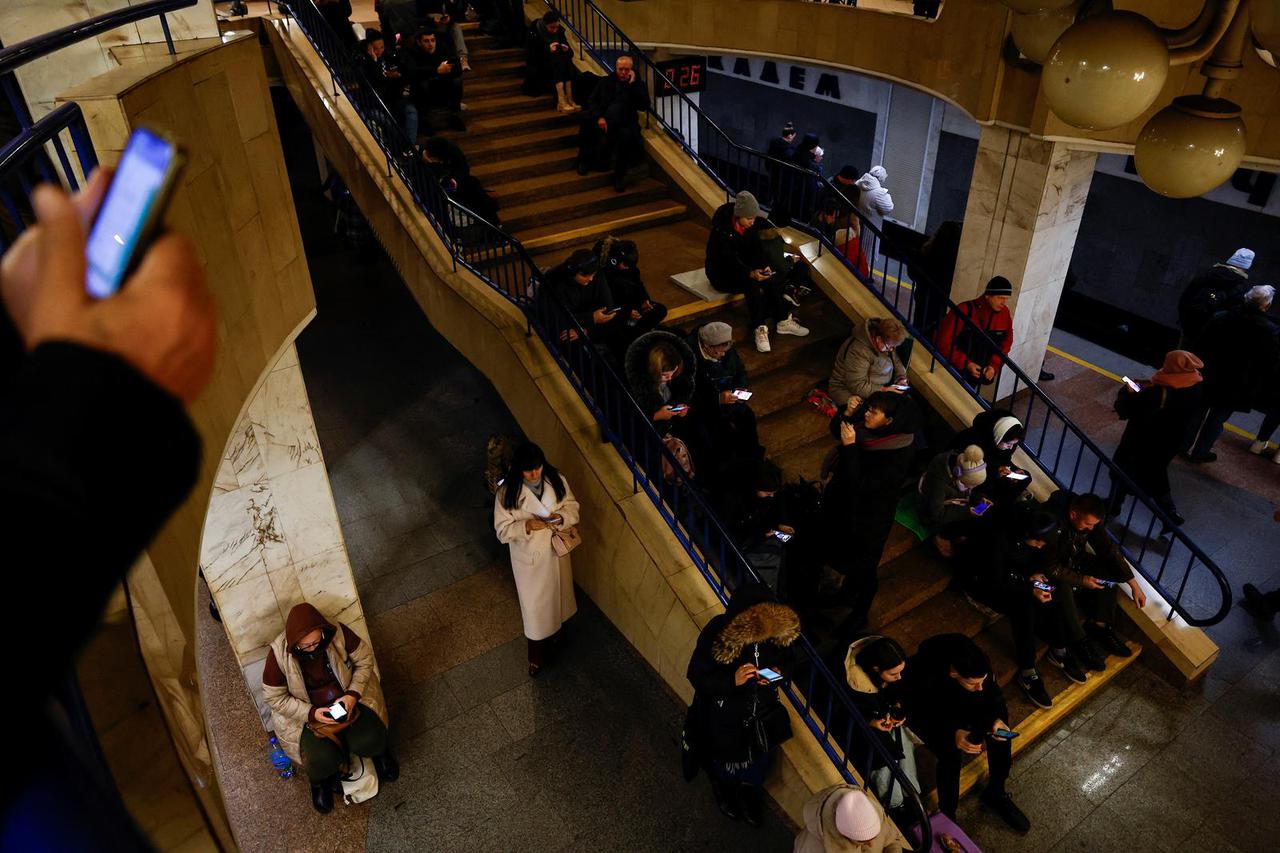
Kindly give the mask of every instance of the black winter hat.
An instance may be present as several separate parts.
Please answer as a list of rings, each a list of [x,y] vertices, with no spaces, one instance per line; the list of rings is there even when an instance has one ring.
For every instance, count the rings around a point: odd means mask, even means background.
[[[575,273],[587,275],[597,272],[600,265],[600,261],[597,255],[586,249],[579,249],[572,253],[565,263],[567,268]]]
[[[1001,296],[1011,296],[1013,291],[1012,283],[1006,278],[1002,276],[994,276],[988,283],[985,288],[984,295]]]

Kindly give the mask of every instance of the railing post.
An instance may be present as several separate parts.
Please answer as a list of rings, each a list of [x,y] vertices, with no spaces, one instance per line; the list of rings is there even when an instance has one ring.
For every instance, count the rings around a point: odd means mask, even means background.
[[[173,41],[169,25],[165,14],[161,12],[159,19],[163,32],[168,51],[171,56],[176,54],[176,50]]]

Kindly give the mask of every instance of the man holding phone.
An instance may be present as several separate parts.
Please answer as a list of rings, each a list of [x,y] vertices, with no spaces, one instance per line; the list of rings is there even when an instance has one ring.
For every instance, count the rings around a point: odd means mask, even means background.
[[[584,111],[579,138],[578,172],[583,175],[596,164],[611,163],[615,191],[622,192],[625,188],[625,178],[628,168],[642,158],[643,151],[639,116],[649,110],[650,100],[647,85],[635,75],[633,58],[624,54],[615,60],[615,73],[597,84]]]
[[[301,762],[311,783],[314,809],[327,814],[333,807],[333,786],[347,759],[347,753],[372,758],[381,781],[394,781],[400,770],[387,745],[387,709],[369,645],[345,625],[330,623],[313,605],[304,602],[291,609],[283,632],[272,642],[263,672],[263,695],[272,715],[273,727],[280,745],[293,760]]]
[[[727,323],[716,321],[704,325],[686,339],[695,356],[695,399],[696,407],[723,465],[741,473],[748,472],[764,455],[759,441],[756,416],[747,401],[750,397],[748,376],[744,363],[733,345],[731,328]]]

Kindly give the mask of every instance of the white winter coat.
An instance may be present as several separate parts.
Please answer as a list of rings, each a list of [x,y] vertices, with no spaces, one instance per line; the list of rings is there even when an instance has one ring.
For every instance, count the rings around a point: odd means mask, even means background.
[[[579,506],[568,483],[561,474],[565,490],[564,498],[558,502],[551,483],[547,482],[540,501],[523,482],[518,505],[514,510],[507,510],[501,505],[505,487],[498,487],[494,510],[494,525],[499,541],[509,546],[513,572],[520,604],[525,636],[532,640],[542,640],[556,633],[564,622],[577,611],[569,556],[558,558],[552,548],[552,531],[549,527],[526,534],[525,521],[532,519],[541,519],[558,512],[563,518],[563,528],[577,525],[579,518]]]
[[[856,186],[862,191],[857,205],[862,213],[878,228],[882,225],[883,219],[894,210],[894,203],[889,192],[874,175],[867,173],[856,181]]]

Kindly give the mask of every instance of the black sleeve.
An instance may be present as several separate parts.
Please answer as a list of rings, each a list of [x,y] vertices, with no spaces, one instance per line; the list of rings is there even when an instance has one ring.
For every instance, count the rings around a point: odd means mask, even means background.
[[[107,598],[194,483],[200,461],[199,439],[181,404],[114,355],[68,343],[48,343],[28,355],[0,393],[0,513],[6,540],[10,600],[44,612],[47,618],[26,625],[37,652],[12,657],[14,683],[23,685],[26,703],[36,702],[65,675],[82,645],[94,631]]]
[[[735,689],[734,678],[736,668],[732,668],[718,664],[714,659],[712,650],[713,640],[723,622],[723,617],[716,617],[704,630],[698,641],[688,667],[687,677],[696,692],[709,697],[723,697],[728,695]]]

